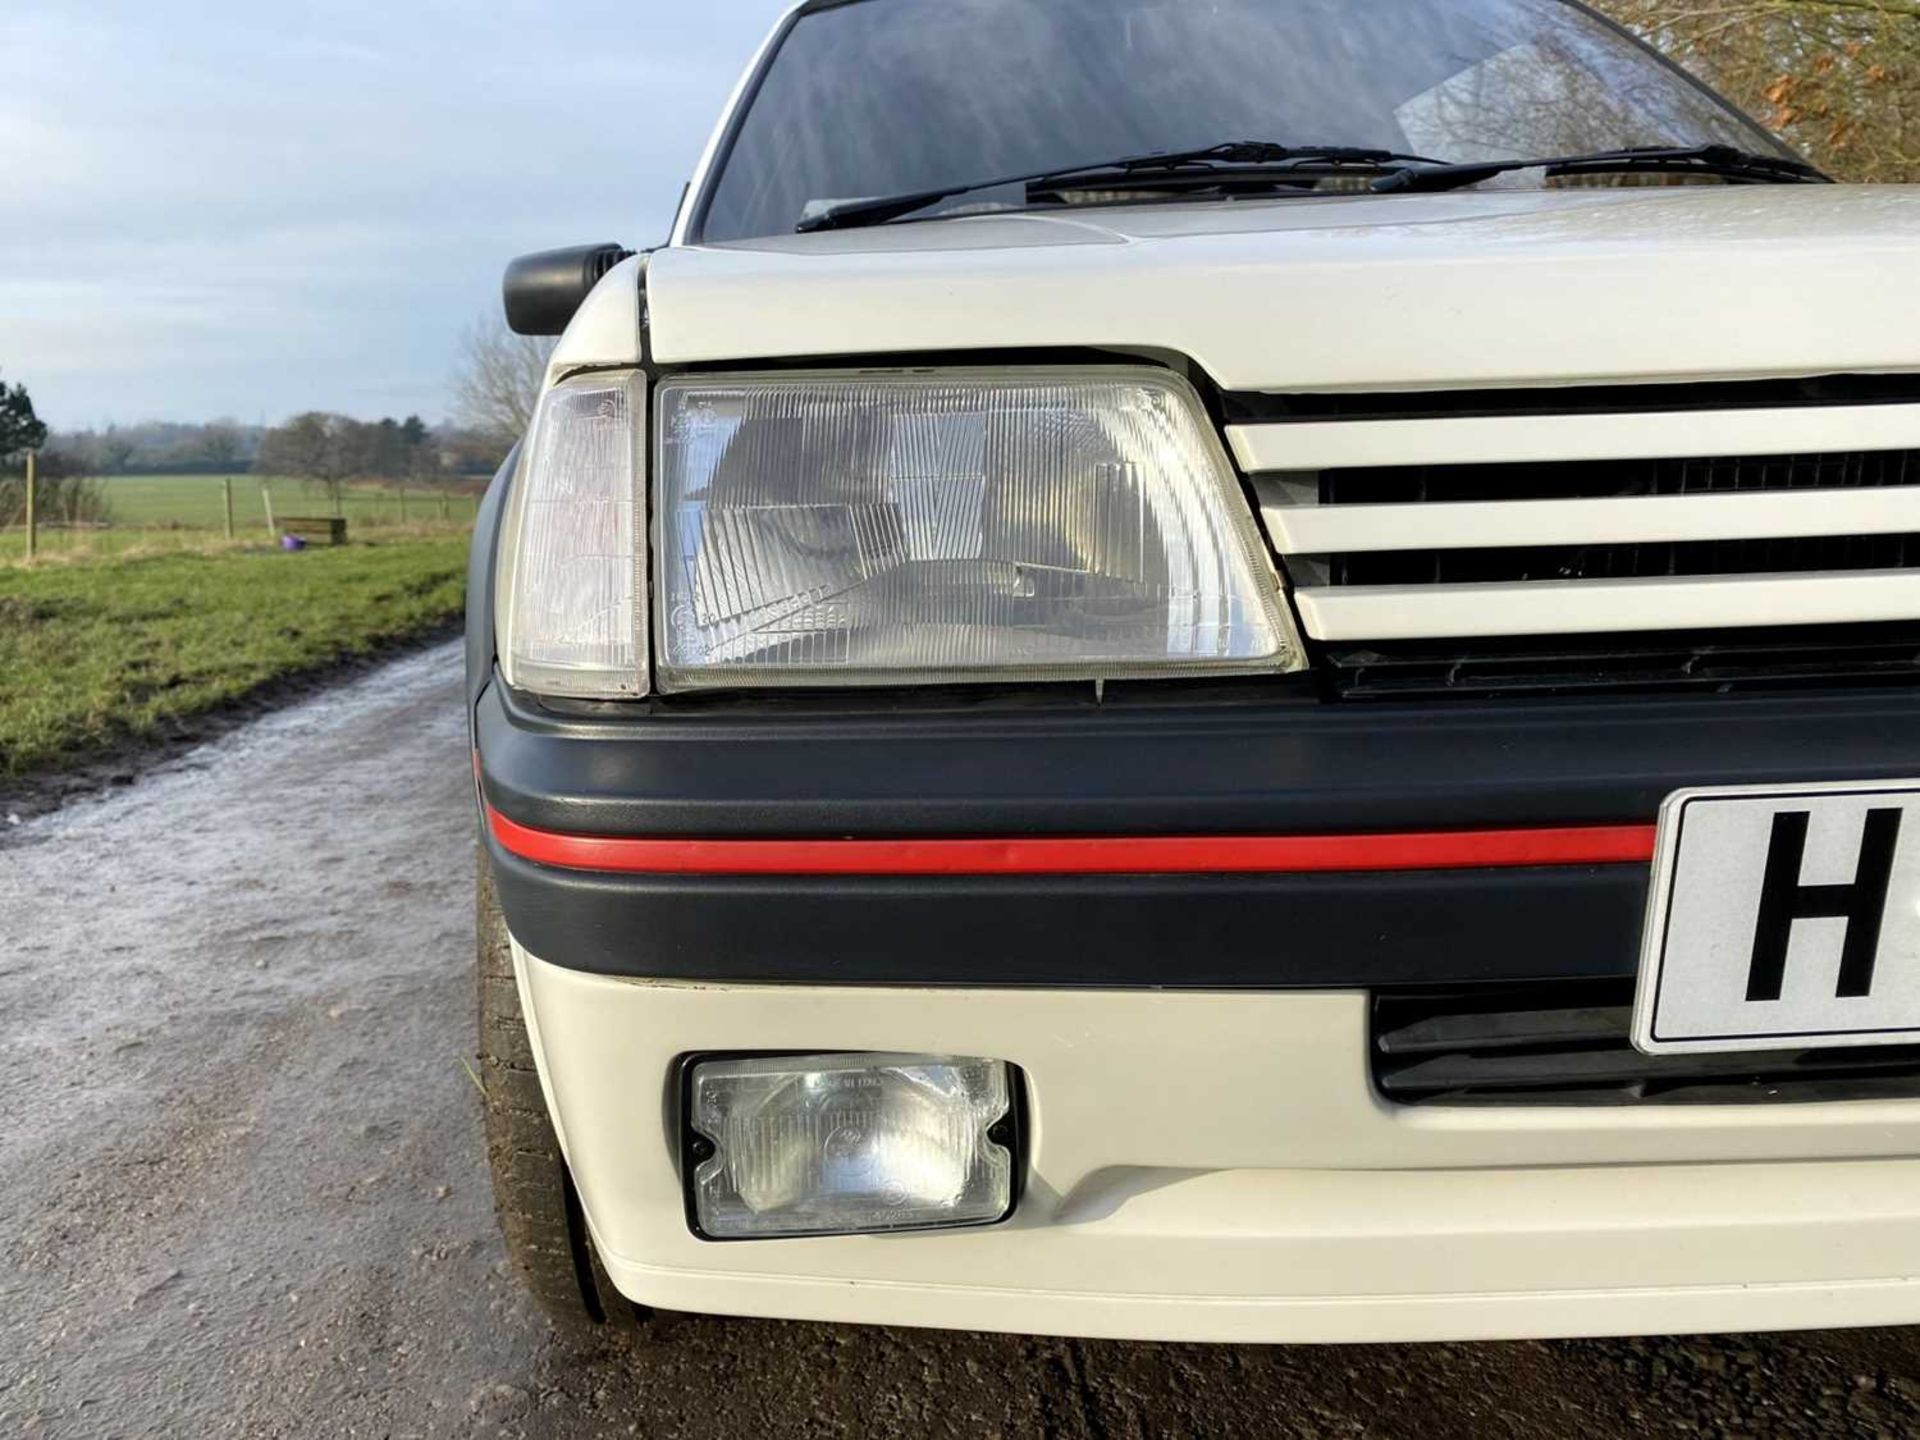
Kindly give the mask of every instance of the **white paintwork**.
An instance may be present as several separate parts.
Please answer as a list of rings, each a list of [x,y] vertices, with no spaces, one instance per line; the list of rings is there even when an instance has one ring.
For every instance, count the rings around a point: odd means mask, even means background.
[[[1189,359],[1223,388],[1251,391],[1371,390],[1724,378],[1920,369],[1920,186],[1721,187],[1683,186],[1292,199],[1125,207],[931,221],[657,252],[647,275],[654,357],[664,364],[774,358],[957,353],[1013,347],[1091,347]]]
[[[1895,621],[1920,616],[1920,569],[1472,584],[1297,587],[1293,595],[1308,635],[1325,640],[1383,640],[1509,635],[1516,636]]]
[[[1920,533],[1920,485],[1833,490],[1710,493],[1672,496],[1326,506],[1290,503],[1282,486],[1259,482],[1262,513],[1275,549],[1282,554],[1318,555],[1349,551],[1383,551],[1908,533]]]
[[[1367,997],[1345,992],[1229,994],[666,984],[584,976],[515,952],[523,996],[540,1036],[540,1064],[594,1234],[615,1281],[631,1298],[667,1308],[844,1321],[1181,1340],[1322,1341],[1500,1337],[1915,1322],[1920,1312],[1920,1103],[1906,1101],[1735,1107],[1396,1109],[1367,1086]],[[916,1235],[705,1244],[687,1232],[662,1098],[679,1055],[705,1050],[897,1050],[1001,1056],[1023,1067],[1031,1105],[1030,1183],[1015,1218],[999,1228]]]
[[[1856,405],[1738,410],[1436,418],[1432,419],[1290,423],[1227,427],[1228,442],[1247,471],[1302,471],[1381,466],[1779,455],[1920,448],[1920,405]]]
[[[586,297],[556,344],[548,366],[546,385],[577,369],[639,364],[643,358],[640,325],[640,280],[645,273],[649,257],[636,254],[612,268]]]

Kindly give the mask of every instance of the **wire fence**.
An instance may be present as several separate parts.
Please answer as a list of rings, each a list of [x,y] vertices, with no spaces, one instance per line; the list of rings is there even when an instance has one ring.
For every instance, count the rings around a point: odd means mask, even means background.
[[[309,530],[318,519],[344,518],[349,539],[407,530],[465,527],[473,522],[483,486],[480,481],[353,483],[336,492],[288,477],[195,475],[112,476],[89,484],[99,499],[77,515],[41,501],[30,529],[22,515],[17,523],[0,527],[0,558],[19,558],[28,554],[112,554],[132,550],[190,549],[227,541],[274,543],[291,530]]]

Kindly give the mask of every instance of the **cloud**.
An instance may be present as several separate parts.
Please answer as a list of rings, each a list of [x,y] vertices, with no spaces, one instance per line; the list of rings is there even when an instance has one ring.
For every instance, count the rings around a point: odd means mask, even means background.
[[[41,412],[59,426],[232,414],[273,419],[300,408],[439,413],[462,328],[496,305],[500,266],[523,250],[609,238],[640,245],[663,239],[681,188],[734,80],[785,0],[710,0],[695,8],[648,0],[586,0],[561,9],[520,0],[488,5],[355,0],[264,6],[229,0],[189,7],[120,0],[11,0],[0,28],[0,368],[31,386]]]

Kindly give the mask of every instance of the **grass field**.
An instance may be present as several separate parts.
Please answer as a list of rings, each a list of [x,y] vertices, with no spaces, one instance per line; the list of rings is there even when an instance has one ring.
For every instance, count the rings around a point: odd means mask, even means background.
[[[51,556],[79,554],[94,556],[200,548],[225,534],[223,477],[204,475],[118,476],[101,480],[112,510],[108,528],[42,527],[39,552]],[[392,488],[357,484],[346,491],[341,509],[352,533],[428,523],[466,524],[472,520],[477,498],[470,486]],[[247,542],[272,539],[266,523],[266,503],[269,496],[276,520],[331,515],[332,505],[326,494],[295,479],[243,475],[231,477],[236,538]],[[0,530],[0,560],[22,557],[26,549],[23,529]]]
[[[450,529],[434,533],[397,532],[365,542],[288,554],[264,546],[132,557],[75,559],[32,565],[0,565],[0,779],[86,760],[118,742],[164,735],[185,719],[240,699],[271,682],[429,632],[459,615],[463,600],[466,534]]]

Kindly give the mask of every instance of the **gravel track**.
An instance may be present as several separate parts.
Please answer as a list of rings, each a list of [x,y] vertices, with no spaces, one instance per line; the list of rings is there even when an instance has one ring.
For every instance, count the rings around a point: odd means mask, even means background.
[[[0,830],[0,1436],[1161,1436],[1904,1436],[1920,1433],[1920,1331],[1471,1346],[1245,1348],[1123,1345],[688,1318],[660,1342],[571,1345],[552,1335],[502,1272],[471,1080],[471,796],[459,711],[459,651],[449,644],[418,655],[227,735],[131,784]]]

